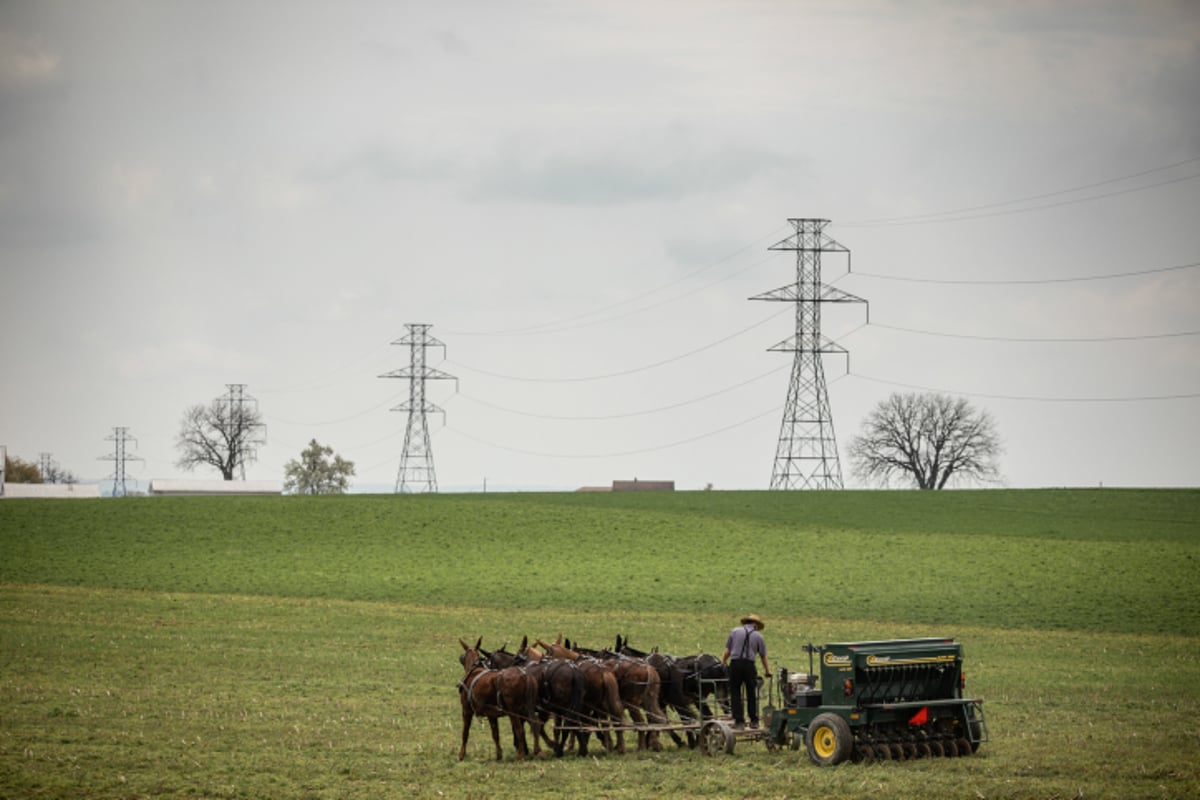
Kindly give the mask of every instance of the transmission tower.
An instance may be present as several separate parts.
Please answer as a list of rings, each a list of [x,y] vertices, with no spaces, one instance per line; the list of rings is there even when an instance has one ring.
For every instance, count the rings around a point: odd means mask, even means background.
[[[114,473],[108,477],[113,481],[112,497],[123,497],[128,496],[127,481],[132,481],[136,488],[136,480],[127,478],[126,469],[127,461],[135,460],[142,461],[140,457],[127,455],[127,446],[131,441],[136,448],[136,439],[130,436],[126,427],[114,427],[112,436],[106,437],[106,441],[114,441],[114,450],[112,454],[100,457],[100,459],[113,461],[115,465]]]
[[[223,432],[233,459],[231,463],[240,469],[241,480],[246,481],[246,463],[255,461],[258,454],[254,445],[265,442],[265,426],[259,419],[257,408],[257,399],[247,394],[245,384],[227,384],[227,394],[214,400],[220,411],[220,416],[226,427]]]
[[[850,251],[826,235],[824,229],[829,219],[788,219],[795,232],[768,249],[796,251],[796,282],[749,299],[791,302],[795,304],[795,334],[768,350],[795,353],[792,371],[770,484],[770,489],[842,489],[843,481],[821,355],[828,353],[848,353],[845,349],[821,334],[821,304],[831,302],[867,302],[863,299],[821,283],[821,253]]]
[[[451,379],[458,381],[456,377],[426,366],[426,349],[433,346],[445,348],[445,344],[428,334],[430,324],[406,324],[409,333],[390,344],[397,345],[409,345],[410,365],[381,375],[380,378],[404,378],[410,381],[409,400],[389,410],[408,412],[405,440],[395,487],[395,493],[437,493],[437,484],[426,414],[432,412],[445,413],[442,409],[426,400],[426,380]]]

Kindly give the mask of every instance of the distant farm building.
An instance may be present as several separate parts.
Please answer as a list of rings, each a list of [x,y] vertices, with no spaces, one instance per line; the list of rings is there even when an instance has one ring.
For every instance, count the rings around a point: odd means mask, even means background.
[[[614,480],[612,484],[612,491],[675,491],[675,481],[642,481],[636,478],[631,481],[624,481]]]
[[[44,483],[38,484],[32,483],[4,483],[2,495],[5,499],[24,498],[62,498],[87,499],[100,497],[100,487],[94,484]]]
[[[582,487],[575,491],[581,492],[599,492],[640,491],[675,491],[675,481],[643,481],[635,478],[631,481],[627,480],[613,480],[611,487],[598,486]]]
[[[150,481],[149,494],[153,496],[208,496],[278,495],[282,493],[282,484],[277,481],[236,481],[214,480],[165,480],[159,479]]]

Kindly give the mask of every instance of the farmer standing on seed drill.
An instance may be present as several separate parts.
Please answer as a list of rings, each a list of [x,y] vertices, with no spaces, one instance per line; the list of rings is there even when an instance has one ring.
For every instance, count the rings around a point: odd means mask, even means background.
[[[759,724],[756,685],[757,678],[754,661],[757,654],[761,659],[765,675],[770,676],[765,640],[761,633],[764,623],[757,614],[749,614],[742,618],[740,626],[733,629],[729,635],[721,661],[723,665],[728,663],[728,677],[734,728],[743,728],[745,721],[742,692],[745,688],[745,705],[748,712],[751,728],[757,728]]]

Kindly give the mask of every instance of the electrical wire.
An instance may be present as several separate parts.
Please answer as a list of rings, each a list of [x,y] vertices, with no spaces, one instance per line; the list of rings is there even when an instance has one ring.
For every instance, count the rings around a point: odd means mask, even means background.
[[[385,399],[383,402],[366,409],[338,419],[315,422],[300,422],[287,420],[273,416],[265,417],[270,421],[281,423],[288,425],[300,427],[312,426],[316,427],[343,423],[364,416],[377,410],[390,403],[395,402],[407,396],[407,391]]]
[[[545,458],[572,459],[593,459],[623,457],[651,453],[673,448],[716,436],[758,420],[771,414],[780,412],[784,406],[776,406],[735,423],[704,433],[658,446],[633,450],[599,454],[556,454],[524,450],[494,443],[448,426],[444,429],[482,445],[523,455]],[[835,383],[851,373],[847,372],[827,381],[827,386]]]
[[[949,390],[877,378],[849,371],[848,375],[871,382],[924,391],[1002,400],[1059,403],[1116,403],[1185,400],[1200,398],[1200,392],[1163,395],[1156,395],[1121,397],[1061,397],[1018,395],[1010,395],[953,390]]]
[[[604,318],[576,324],[553,328],[546,328],[514,335],[551,335],[593,326],[610,323],[652,310],[678,301],[707,290],[750,270],[771,259],[774,254],[769,254],[763,258],[735,272],[731,273],[685,293],[666,298],[660,301],[619,314]]]
[[[598,375],[562,378],[538,378],[506,375],[473,367],[451,359],[446,359],[445,363],[457,368],[494,378],[522,382],[545,383],[570,383],[596,381],[635,374],[676,362],[705,351],[729,341],[769,322],[780,316],[794,310],[786,308],[739,331],[690,351],[653,363],[618,372]]]
[[[469,434],[452,427],[445,428],[458,435],[475,442],[489,447],[514,453],[542,458],[575,459],[596,459],[622,457],[645,454],[673,448],[718,435],[758,420],[770,414],[778,412],[783,406],[776,406],[733,424],[695,436],[654,447],[606,453],[580,454],[547,453],[524,450],[494,443]]]
[[[589,416],[585,415],[554,415],[531,413],[494,404],[459,392],[455,397],[462,397],[471,402],[505,413],[537,419],[559,421],[601,421],[645,416],[672,410],[708,400],[718,396],[749,385],[765,378],[779,373],[786,369],[790,369],[792,365],[788,363],[747,380],[701,396],[669,405],[627,413]]]
[[[303,391],[311,391],[327,387],[339,382],[333,380],[332,376],[361,367],[364,364],[378,357],[388,345],[374,347],[360,358],[349,362],[345,362],[322,374],[313,377],[303,382],[282,388],[257,388],[256,390],[259,394],[270,395],[287,394]]]
[[[716,261],[707,264],[677,279],[666,283],[642,293],[594,310],[560,320],[505,330],[481,331],[443,331],[444,335],[473,336],[491,336],[532,335],[557,332],[584,326],[571,324],[580,320],[631,304],[687,281],[700,274],[738,256],[763,242],[774,238],[787,228],[786,226],[776,229]],[[761,260],[741,270],[701,288],[675,298],[665,300],[648,307],[652,308],[690,295],[735,276],[764,262]],[[627,316],[647,309],[639,309],[620,316]],[[587,325],[598,324],[590,321]]]
[[[1154,188],[1200,177],[1200,173],[1173,178],[1137,187],[1132,187],[1112,192],[1021,209],[1012,209],[991,214],[971,214],[977,211],[984,211],[1092,189],[1192,164],[1200,160],[1198,156],[1182,161],[1092,183],[1014,199],[943,211],[897,217],[862,220],[841,223],[840,227],[870,227],[958,221],[1017,213],[1021,213],[1094,200]]]
[[[849,274],[856,276],[894,281],[946,285],[970,285],[991,286],[1014,285],[1037,285],[1105,280],[1148,275],[1196,268],[1200,266],[1200,261],[1191,263],[1133,271],[1086,276],[1065,277],[1061,278],[984,280],[946,279],[889,275],[876,273],[857,271]]]
[[[1096,343],[1160,339],[1200,335],[1200,330],[1139,335],[1092,337],[1012,337],[979,335],[929,331],[871,322],[869,326],[890,330],[935,337],[1021,343]]]

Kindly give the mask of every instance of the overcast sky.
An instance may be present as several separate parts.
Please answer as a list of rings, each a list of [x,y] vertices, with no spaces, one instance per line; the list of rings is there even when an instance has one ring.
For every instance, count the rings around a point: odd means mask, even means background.
[[[795,280],[794,254],[769,250],[796,216],[831,219],[827,232],[853,255],[823,257],[823,280],[870,302],[823,308],[824,333],[850,352],[824,361],[847,486],[857,486],[844,452],[869,410],[892,392],[931,389],[966,397],[993,416],[1006,446],[1000,466],[1009,487],[1200,485],[1200,3],[1190,2],[613,2],[4,2],[0,8],[0,443],[29,462],[44,453],[86,481],[110,475],[113,427],[126,426],[138,442],[130,472],[143,490],[152,478],[220,477],[178,469],[175,439],[184,411],[243,383],[266,419],[268,440],[247,478],[282,480],[283,467],[314,437],[357,464],[356,490],[391,491],[403,449],[408,381],[378,377],[408,364],[405,323],[425,323],[446,347],[429,351],[429,363],[458,380],[428,382],[428,399],[446,412],[429,418],[438,481],[443,491],[570,488],[632,478],[674,480],[680,489],[767,489],[793,357],[767,349],[795,332],[792,306],[747,299]]]

